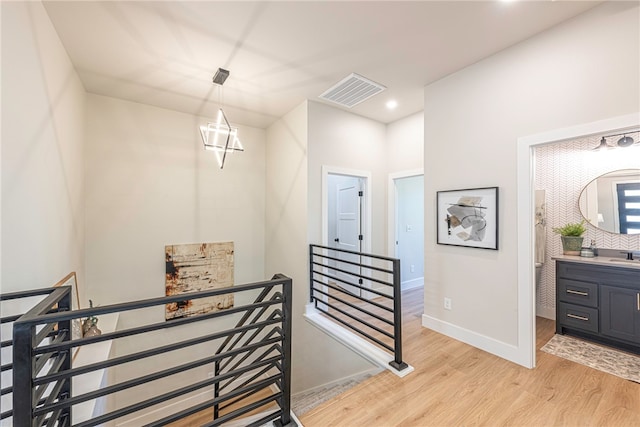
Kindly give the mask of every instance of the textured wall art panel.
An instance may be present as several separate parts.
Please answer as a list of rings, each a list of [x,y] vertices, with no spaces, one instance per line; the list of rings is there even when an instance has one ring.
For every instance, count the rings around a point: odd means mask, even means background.
[[[173,245],[165,245],[166,277],[166,295],[171,296],[233,286],[234,282],[234,242],[224,242],[222,243],[208,243]],[[224,294],[211,297],[195,299],[190,299],[166,305],[165,316],[166,320],[191,316],[226,309],[233,307],[234,301],[234,294]]]
[[[595,151],[591,149],[599,145],[601,135],[542,146],[535,149],[535,188],[546,191],[546,215],[547,219],[546,234],[546,256],[542,269],[541,282],[536,294],[537,307],[547,312],[555,310],[555,262],[550,258],[562,254],[560,236],[552,232],[553,227],[561,226],[569,222],[580,222],[583,218],[579,210],[578,201],[582,189],[591,181],[601,175],[619,169],[640,168],[640,144],[625,148],[617,148],[605,151]],[[606,232],[588,224],[584,242],[586,246],[594,238],[597,247],[630,250],[640,250],[640,235],[623,235]],[[640,140],[640,132],[629,133],[636,141]],[[608,139],[609,144],[614,145],[618,137]]]

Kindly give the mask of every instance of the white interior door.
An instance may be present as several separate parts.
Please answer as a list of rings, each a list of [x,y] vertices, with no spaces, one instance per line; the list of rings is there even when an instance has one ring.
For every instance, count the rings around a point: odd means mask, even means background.
[[[354,178],[345,179],[337,184],[336,192],[337,196],[336,207],[336,230],[335,247],[339,249],[361,252],[362,234],[362,191],[360,178],[352,177]],[[352,254],[338,253],[337,258],[347,261],[360,263],[360,256]],[[358,284],[359,278],[350,274],[338,272],[336,276],[345,281]],[[347,271],[359,274],[361,268],[348,264],[338,263],[340,268]],[[343,283],[337,282],[341,287],[351,293],[356,295],[360,295],[360,289],[354,286],[347,285]]]

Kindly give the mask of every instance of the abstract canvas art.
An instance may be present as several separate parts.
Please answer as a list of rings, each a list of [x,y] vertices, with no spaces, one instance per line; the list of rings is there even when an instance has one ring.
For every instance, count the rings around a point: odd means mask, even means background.
[[[462,246],[498,250],[498,187],[472,189],[445,191],[437,191],[437,244]]]
[[[234,242],[223,242],[221,243],[210,243],[171,245],[165,246],[166,275],[166,295],[171,296],[232,286],[234,282]],[[176,303],[166,304],[165,319],[168,320],[196,315],[230,308],[234,305],[233,293],[213,297],[194,299],[187,299]]]

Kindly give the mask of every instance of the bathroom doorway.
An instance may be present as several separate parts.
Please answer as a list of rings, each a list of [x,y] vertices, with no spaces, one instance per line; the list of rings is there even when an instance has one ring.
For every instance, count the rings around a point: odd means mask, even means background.
[[[640,127],[637,113],[561,129],[558,129],[534,135],[518,138],[518,150],[517,179],[518,196],[518,335],[522,337],[521,345],[518,347],[519,357],[523,364],[531,368],[535,367],[536,337],[536,316],[537,312],[535,278],[535,229],[536,223],[535,192],[537,185],[535,164],[540,158],[540,153],[536,154],[537,148],[551,147],[568,141],[582,139],[615,131]],[[547,214],[550,208],[549,189],[546,189]],[[591,154],[584,150],[584,155]],[[550,244],[553,239],[548,239]]]

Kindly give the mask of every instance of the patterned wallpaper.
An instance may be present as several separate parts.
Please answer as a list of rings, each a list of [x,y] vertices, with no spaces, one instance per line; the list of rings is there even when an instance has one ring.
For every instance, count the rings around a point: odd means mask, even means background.
[[[598,176],[617,169],[640,168],[640,144],[625,148],[617,148],[605,151],[596,151],[590,150],[599,144],[601,136],[596,136],[547,145],[535,149],[535,188],[546,190],[547,237],[546,260],[542,268],[541,282],[536,292],[536,301],[539,315],[551,317],[555,311],[555,264],[550,257],[562,254],[560,236],[552,232],[552,228],[571,222],[579,222],[582,218],[578,206],[578,200],[583,187]],[[600,230],[588,224],[584,242],[586,246],[591,239],[595,239],[597,247],[607,248],[640,250],[640,235],[619,235]],[[628,134],[636,140],[640,141],[640,132]],[[607,138],[610,145],[615,143],[619,137]]]

